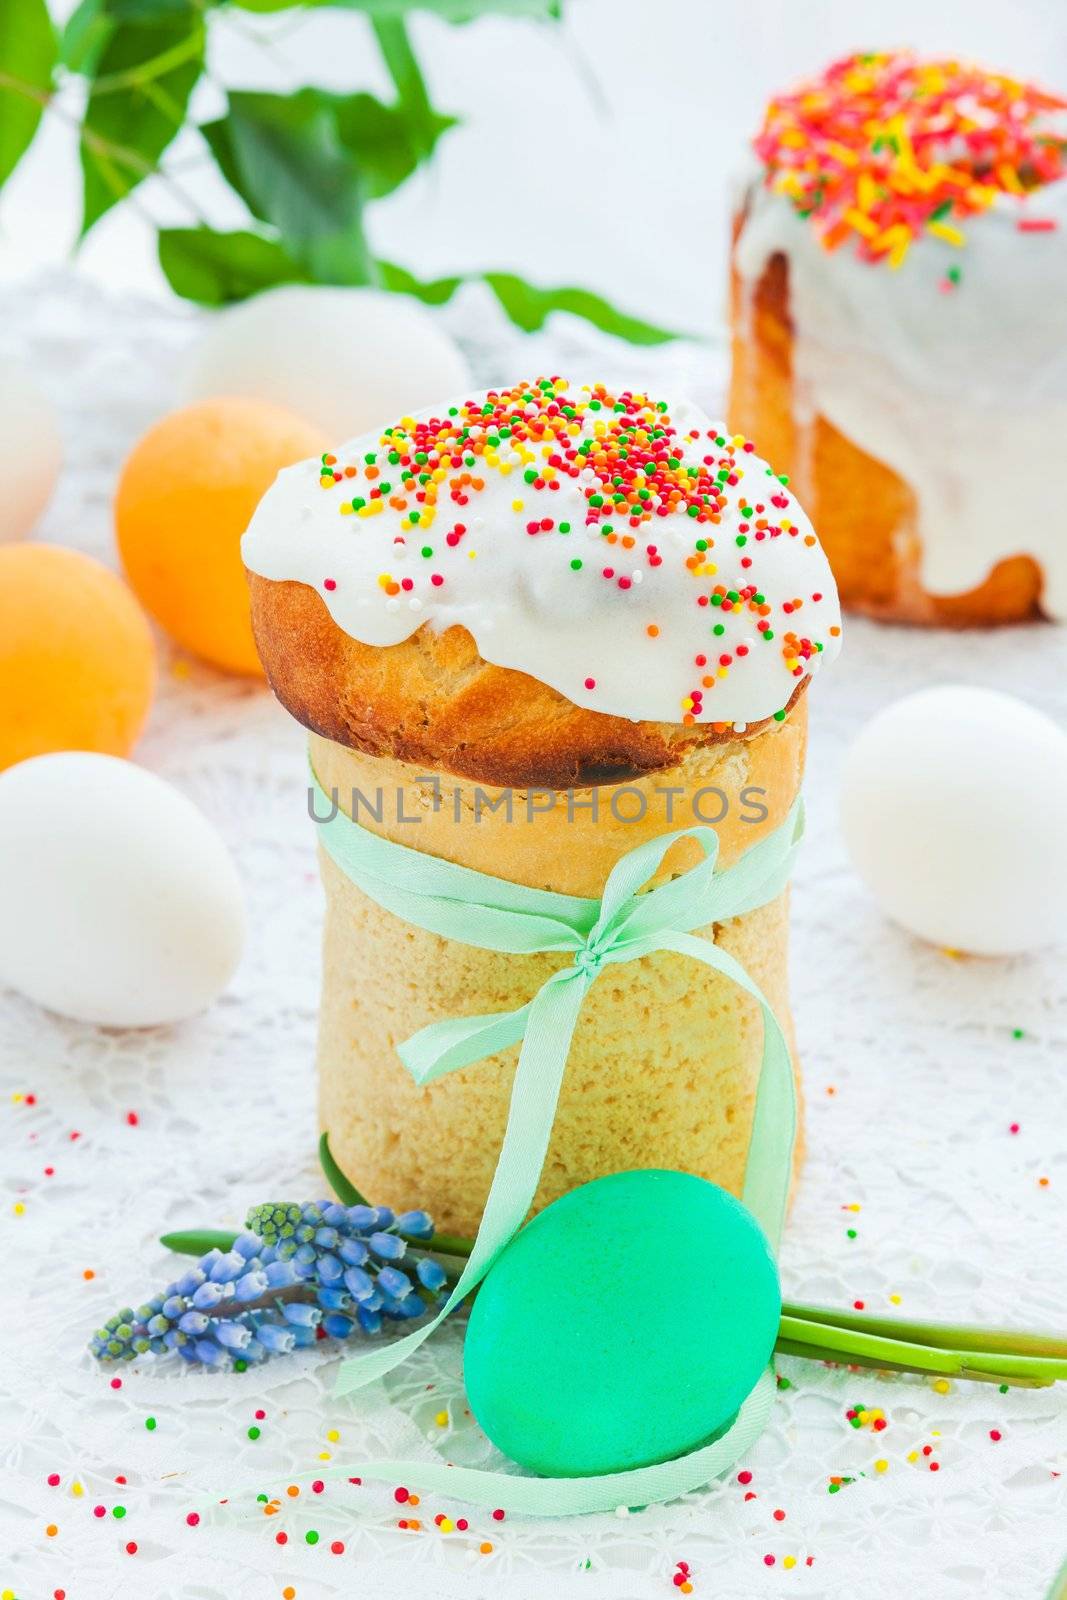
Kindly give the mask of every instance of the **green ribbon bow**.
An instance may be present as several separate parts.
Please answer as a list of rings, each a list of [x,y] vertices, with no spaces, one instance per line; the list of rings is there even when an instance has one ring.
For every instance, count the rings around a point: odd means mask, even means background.
[[[322,844],[340,870],[370,898],[405,921],[459,942],[507,953],[562,952],[572,960],[551,975],[529,1002],[514,1011],[434,1022],[401,1044],[397,1051],[415,1082],[422,1085],[522,1041],[499,1160],[471,1255],[441,1310],[428,1324],[387,1346],[343,1362],[337,1388],[339,1395],[362,1387],[401,1364],[480,1281],[529,1214],[546,1155],[572,1036],[586,994],[604,968],[667,949],[721,972],[760,1004],[764,1025],[763,1056],[742,1198],[777,1251],[790,1183],[796,1112],[792,1064],[785,1036],[767,999],[734,957],[695,930],[735,918],[773,901],[786,887],[803,830],[803,810],[799,799],[784,822],[724,871],[716,871],[719,843],[713,827],[699,825],[674,831],[640,844],[617,861],[598,900],[542,891],[480,873],[377,836],[332,806],[312,773],[315,815],[333,811],[319,826]],[[442,1463],[382,1462],[347,1467],[366,1477],[389,1479],[405,1468],[427,1485],[494,1506],[505,1492],[513,1510],[559,1515],[669,1499],[703,1485],[732,1465],[763,1429],[774,1394],[773,1375],[767,1371],[723,1436],[677,1460],[596,1478],[552,1480],[470,1471]],[[652,890],[642,892],[675,841],[694,838],[704,851],[701,862]]]

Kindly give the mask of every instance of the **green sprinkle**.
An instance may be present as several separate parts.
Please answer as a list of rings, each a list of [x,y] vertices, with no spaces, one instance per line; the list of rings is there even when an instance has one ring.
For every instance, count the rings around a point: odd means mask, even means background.
[[[243,1372],[247,1370],[248,1364],[246,1360],[238,1358],[234,1363],[234,1370],[238,1372]]]
[[[1024,1038],[1024,1030],[1018,1026],[1012,1030],[1012,1037],[1018,1040]]]
[[[735,542],[738,547],[744,547],[747,543],[747,536],[743,534],[738,534],[735,538]]]
[[[126,1509],[123,1505],[118,1505],[113,1508],[112,1514],[114,1518],[120,1520],[124,1518],[126,1514]]]
[[[145,1428],[149,1431],[155,1431],[158,1422],[154,1416],[150,1416],[145,1419]]]
[[[305,1535],[305,1540],[308,1545],[315,1545],[319,1540],[320,1534],[315,1530],[308,1530]]]
[[[725,625],[718,623],[713,626],[712,633],[717,636],[722,636],[725,632]]]
[[[573,558],[570,562],[571,569],[575,571],[581,570],[583,563],[580,558]]]
[[[261,1493],[257,1495],[257,1503],[268,1503],[268,1497],[265,1493]]]
[[[773,715],[774,720],[781,722],[785,720],[787,714],[785,710],[778,710]]]
[[[768,642],[774,640],[774,634],[772,630],[768,629],[762,635],[763,639]]]
[[[260,1438],[261,1434],[261,1429],[257,1426],[253,1425],[248,1428],[247,1433],[248,1438],[254,1441]]]
[[[421,554],[423,558],[431,558],[433,555],[433,548],[425,545],[421,550]]]
[[[857,1234],[857,1230],[851,1228],[847,1230],[847,1237],[850,1239],[854,1239],[858,1236]]]
[[[535,469],[527,469],[524,473],[524,481],[528,484],[533,484],[536,480],[538,475]]]
[[[594,507],[601,507],[604,503],[604,497],[598,494],[595,494],[591,496],[590,495],[589,504]]]
[[[565,521],[559,523],[559,532],[563,534],[568,534],[571,530],[571,524]]]

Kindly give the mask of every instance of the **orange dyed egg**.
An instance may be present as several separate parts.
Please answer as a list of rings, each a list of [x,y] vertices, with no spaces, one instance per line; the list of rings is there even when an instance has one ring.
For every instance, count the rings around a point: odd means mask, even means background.
[[[155,682],[155,651],[149,625],[139,605],[122,580],[102,564],[75,550],[30,542],[0,547],[0,770],[36,755],[62,751],[88,751],[121,756],[128,755],[147,717]]]
[[[120,553],[129,581],[148,611],[181,647],[227,671],[247,675],[263,674],[252,636],[247,583],[240,552],[240,540],[258,502],[281,468],[323,451],[320,432],[299,417],[271,404],[239,398],[222,398],[193,405],[172,414],[151,428],[132,451],[120,476],[115,505],[116,528]]]

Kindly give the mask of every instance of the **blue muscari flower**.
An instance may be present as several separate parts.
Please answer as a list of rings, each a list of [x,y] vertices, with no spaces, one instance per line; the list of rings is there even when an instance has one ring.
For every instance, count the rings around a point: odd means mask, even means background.
[[[404,1272],[391,1266],[387,1266],[380,1269],[378,1276],[378,1284],[383,1293],[398,1300],[406,1298],[412,1291],[412,1285],[410,1280]]]
[[[431,1257],[424,1257],[417,1262],[416,1273],[421,1285],[433,1293],[437,1293],[444,1287],[447,1275],[441,1263]]]
[[[433,1221],[425,1211],[415,1210],[399,1214],[396,1218],[395,1227],[399,1233],[418,1239],[429,1239],[433,1232]]]
[[[375,1231],[370,1237],[368,1242],[373,1253],[381,1259],[387,1261],[394,1261],[399,1260],[404,1256],[406,1249],[405,1241],[396,1235],[385,1231]]]
[[[425,1314],[446,1284],[445,1267],[422,1249],[432,1244],[433,1224],[426,1213],[415,1209],[396,1216],[390,1208],[322,1201],[302,1205],[269,1203],[251,1210],[246,1229],[227,1251],[212,1249],[138,1309],[123,1308],[97,1331],[90,1343],[91,1352],[101,1361],[129,1361],[143,1355],[176,1355],[186,1362],[214,1368],[239,1364],[242,1368],[278,1354],[313,1346],[319,1337],[346,1339],[358,1329],[365,1335],[377,1335],[386,1320],[410,1321]],[[414,1278],[394,1264],[407,1256],[407,1241],[418,1242],[407,1264],[414,1265]]]

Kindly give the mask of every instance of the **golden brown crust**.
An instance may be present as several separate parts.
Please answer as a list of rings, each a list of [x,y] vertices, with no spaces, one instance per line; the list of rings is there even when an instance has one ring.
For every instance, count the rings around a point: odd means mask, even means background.
[[[909,485],[887,466],[864,452],[819,414],[801,450],[794,419],[792,358],[793,332],[789,303],[788,264],[783,254],[771,257],[752,293],[732,271],[733,366],[728,411],[730,426],[759,441],[761,452],[791,477],[795,490],[817,529],[835,576],[843,606],[885,621],[963,627],[1018,622],[1041,617],[1042,569],[1027,555],[998,561],[981,585],[961,595],[933,596],[922,587],[917,500]],[[743,218],[735,219],[735,241]]]
[[[674,767],[691,751],[703,746],[752,738],[774,719],[751,723],[740,736],[727,724],[679,724],[631,721],[580,708],[550,687],[522,673],[484,662],[469,631],[457,625],[437,634],[425,625],[403,643],[386,647],[365,646],[336,626],[321,596],[307,584],[267,579],[253,573],[250,577],[253,628],[263,665],[275,694],[290,713],[312,732],[350,748],[495,785],[525,788],[567,789],[621,782]],[[800,679],[789,706],[795,705],[809,680]]]

